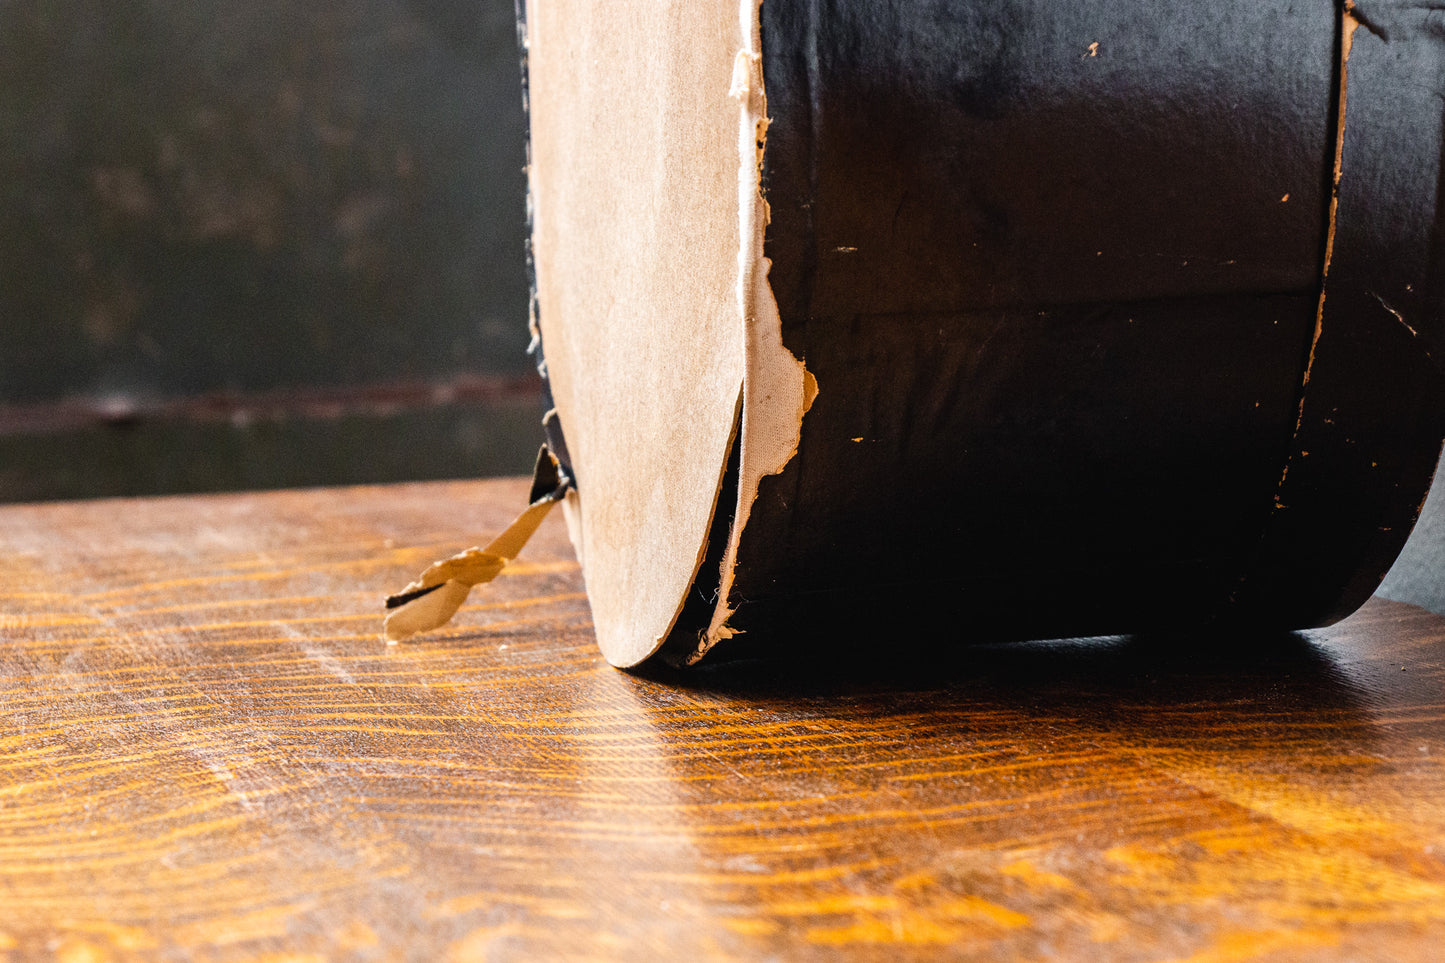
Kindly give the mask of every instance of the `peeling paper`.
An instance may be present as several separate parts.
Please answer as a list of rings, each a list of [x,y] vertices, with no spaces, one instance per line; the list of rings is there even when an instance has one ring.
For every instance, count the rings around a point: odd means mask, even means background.
[[[761,190],[761,173],[768,121],[762,64],[758,0],[743,0],[740,9],[741,34],[748,47],[736,54],[730,96],[739,102],[739,240],[737,299],[745,327],[746,363],[743,389],[741,455],[737,505],[722,566],[718,606],[689,663],[698,661],[719,641],[737,633],[727,623],[734,610],[727,604],[734,577],[738,546],[763,477],[781,472],[798,450],[802,420],[818,391],[816,383],[802,362],[783,345],[779,312],[768,278],[771,263],[764,255],[764,236],[771,216]]]
[[[433,564],[403,590],[387,598],[383,636],[389,645],[445,625],[456,613],[474,586],[491,581],[519,554],[554,506],[572,491],[571,480],[545,446],[539,454],[529,506],[500,534],[484,547],[475,547]]]

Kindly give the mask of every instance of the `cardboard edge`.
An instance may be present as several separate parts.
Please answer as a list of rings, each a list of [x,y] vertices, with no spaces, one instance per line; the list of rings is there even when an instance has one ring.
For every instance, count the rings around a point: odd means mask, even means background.
[[[733,466],[729,457],[723,457],[715,494],[686,589],[677,602],[675,610],[663,631],[652,639],[646,651],[634,659],[617,659],[603,647],[602,651],[610,665],[620,669],[634,668],[657,657],[677,630],[709,558],[712,542],[709,535],[719,523],[718,514],[723,502],[722,493],[729,488],[727,474]],[[582,518],[586,504],[581,493],[574,488],[567,491],[561,502],[562,512],[576,559],[585,573],[587,556]],[[741,414],[743,389],[740,385],[737,411],[725,450],[730,451],[736,443],[742,420]],[[701,653],[681,660],[690,665],[701,657]],[[735,546],[736,538],[730,536],[728,544],[730,550]],[[737,528],[729,523],[728,530],[735,532]]]
[[[728,623],[735,610],[731,598],[739,544],[763,477],[781,472],[797,453],[803,420],[819,389],[804,363],[787,349],[782,340],[781,319],[768,276],[771,263],[764,255],[765,232],[771,216],[762,191],[762,166],[769,120],[762,66],[760,0],[742,0],[739,11],[741,35],[746,45],[735,57],[731,96],[739,102],[739,250],[737,296],[745,327],[746,363],[742,395],[741,438],[737,504],[721,568],[717,607],[686,663],[697,663],[720,641],[738,633]]]
[[[711,510],[697,549],[697,554],[686,589],[678,600],[672,616],[664,630],[654,638],[645,654],[634,660],[614,660],[609,653],[604,652],[610,664],[623,669],[633,668],[654,659],[677,630],[709,555],[710,534],[718,522],[718,513],[722,505],[721,495],[728,487],[727,476],[732,463],[727,454],[736,443],[742,420],[741,413],[744,389],[739,385],[739,399],[721,463]],[[569,534],[573,539],[580,563],[583,553],[580,543],[582,528],[579,520],[583,501],[574,489],[563,503],[564,513],[577,512],[576,533],[572,532],[572,521],[569,513]],[[729,530],[736,531],[736,526],[732,525]]]

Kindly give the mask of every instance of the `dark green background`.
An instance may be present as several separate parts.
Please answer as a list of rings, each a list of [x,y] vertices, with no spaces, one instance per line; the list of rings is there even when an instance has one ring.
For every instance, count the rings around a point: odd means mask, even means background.
[[[67,399],[125,416],[37,429],[0,414],[0,498],[43,498],[525,471],[539,433],[517,409],[537,406],[526,357],[524,128],[511,0],[11,0],[0,10],[0,410]],[[443,385],[478,376],[512,377],[507,399],[498,403],[412,405],[384,412],[349,404],[349,390],[394,383]],[[156,416],[157,402],[222,395],[241,407],[259,391],[269,398],[266,418],[208,419],[173,403]],[[322,388],[338,399],[334,417],[277,414],[289,390]],[[411,458],[365,457],[358,449],[410,449]]]

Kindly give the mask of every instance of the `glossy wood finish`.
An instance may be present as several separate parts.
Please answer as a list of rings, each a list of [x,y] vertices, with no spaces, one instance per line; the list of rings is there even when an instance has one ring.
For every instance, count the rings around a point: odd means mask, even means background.
[[[1304,637],[1104,640],[972,647],[898,666],[751,663],[641,678],[609,668],[594,648],[579,574],[558,518],[551,520],[520,560],[435,637],[390,649],[378,640],[380,599],[432,560],[500,530],[525,499],[525,481],[506,481],[0,508],[0,959],[527,959],[568,954],[602,959],[1003,957],[1157,960],[1431,958],[1445,935],[1445,620],[1397,603],[1374,602],[1348,623]]]

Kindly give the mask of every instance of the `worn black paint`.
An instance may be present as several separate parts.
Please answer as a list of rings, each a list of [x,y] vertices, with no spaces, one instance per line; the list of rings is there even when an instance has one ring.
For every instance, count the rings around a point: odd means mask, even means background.
[[[1163,5],[1150,2],[881,4],[855,0],[762,4],[764,69],[770,107],[764,182],[772,216],[766,244],[786,342],[818,379],[820,395],[803,423],[800,451],[781,475],[765,479],[742,543],[735,595],[738,625],[756,631],[784,611],[903,593],[967,616],[977,635],[1013,636],[1103,633],[1231,616],[1301,628],[1340,617],[1366,598],[1399,550],[1430,480],[1442,432],[1441,374],[1430,354],[1441,316],[1430,268],[1442,220],[1433,206],[1441,146],[1437,33],[1414,28],[1404,59],[1377,36],[1357,49],[1346,132],[1346,172],[1326,312],[1298,435],[1295,430],[1321,285],[1336,119],[1340,11],[1328,0]],[[1412,338],[1374,294],[1419,322]]]
[[[1445,427],[1445,340],[1445,196],[1440,191],[1445,133],[1440,92],[1445,89],[1445,13],[1418,4],[1370,3],[1355,9],[1359,20],[1348,64],[1342,171],[1333,252],[1326,282],[1319,338],[1285,478],[1260,545],[1235,600],[1245,616],[1291,626],[1328,623],[1348,615],[1373,593],[1401,550],[1429,489]]]

